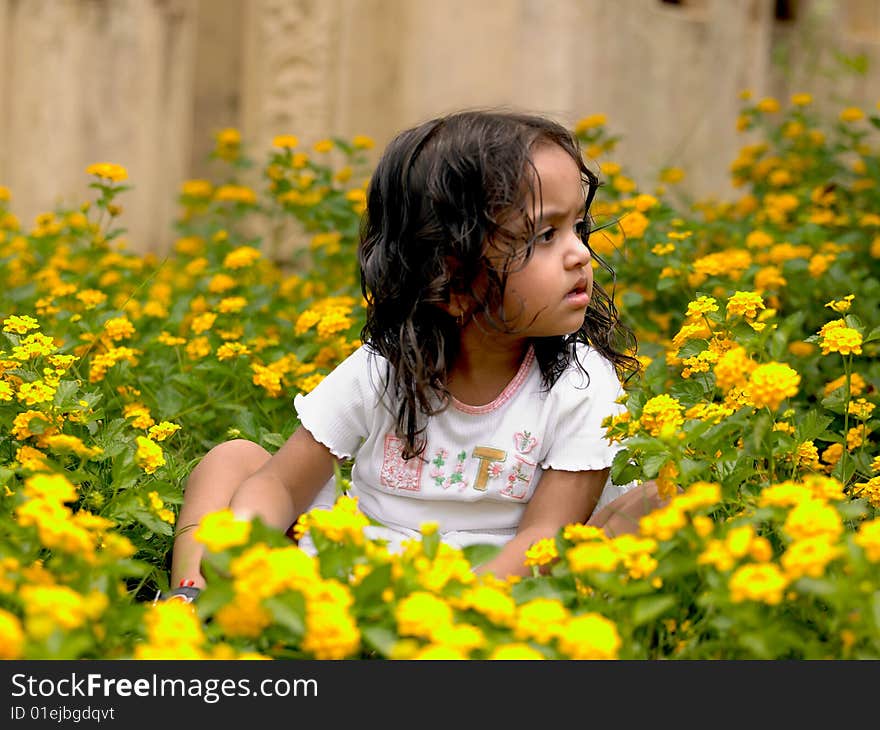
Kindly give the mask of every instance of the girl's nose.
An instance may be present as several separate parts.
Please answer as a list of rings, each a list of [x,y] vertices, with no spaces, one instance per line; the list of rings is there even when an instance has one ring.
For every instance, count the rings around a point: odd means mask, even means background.
[[[580,237],[574,231],[568,236],[566,254],[567,262],[571,268],[582,268],[591,262],[591,256],[589,248]]]

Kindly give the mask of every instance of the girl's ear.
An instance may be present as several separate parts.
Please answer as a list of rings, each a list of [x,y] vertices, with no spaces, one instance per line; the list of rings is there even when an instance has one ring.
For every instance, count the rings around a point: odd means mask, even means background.
[[[451,293],[449,301],[437,305],[456,320],[470,312],[473,307],[473,301],[469,296],[458,293]]]

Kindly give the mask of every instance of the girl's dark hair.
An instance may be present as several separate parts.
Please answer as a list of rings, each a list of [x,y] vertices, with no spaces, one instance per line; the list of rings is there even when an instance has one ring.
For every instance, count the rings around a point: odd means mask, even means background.
[[[459,326],[441,306],[454,294],[466,294],[476,300],[476,310],[492,327],[509,332],[501,303],[508,275],[531,256],[534,223],[528,200],[540,201],[540,181],[535,179],[532,155],[537,144],[558,144],[578,166],[587,189],[587,211],[599,181],[584,163],[578,141],[564,126],[542,117],[501,111],[466,111],[435,119],[398,134],[388,145],[371,178],[361,232],[359,259],[362,291],[368,306],[361,340],[387,359],[392,368],[384,387],[393,394],[397,436],[404,441],[403,458],[420,456],[425,448],[426,419],[448,407],[447,375],[459,349]],[[582,326],[572,335],[532,339],[544,386],[549,389],[574,359],[576,342],[587,343],[613,363],[626,380],[639,370],[634,333],[620,321],[612,298],[596,282]],[[520,219],[526,223],[526,230],[516,232],[505,225]],[[616,280],[612,268],[593,252],[595,260]],[[583,239],[587,246],[590,227],[585,225]]]

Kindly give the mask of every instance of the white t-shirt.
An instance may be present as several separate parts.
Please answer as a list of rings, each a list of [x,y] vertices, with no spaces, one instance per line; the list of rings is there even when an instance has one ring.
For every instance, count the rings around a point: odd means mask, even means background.
[[[573,471],[598,470],[609,467],[621,445],[611,443],[604,437],[603,419],[625,408],[614,401],[624,392],[610,362],[592,348],[579,344],[576,351],[589,378],[573,363],[548,391],[542,388],[540,370],[531,347],[515,376],[493,402],[475,407],[454,400],[445,411],[427,420],[427,446],[422,456],[405,461],[401,455],[402,441],[395,434],[395,417],[386,405],[391,395],[382,393],[389,362],[363,345],[339,365],[308,395],[298,394],[293,401],[303,427],[339,458],[355,457],[351,475],[352,491],[363,513],[402,536],[417,536],[421,523],[436,522],[443,540],[457,546],[479,543],[503,544],[512,537],[545,469]],[[609,477],[596,509],[601,508],[632,485],[613,486]],[[312,507],[330,507],[336,498],[332,479],[313,502]]]

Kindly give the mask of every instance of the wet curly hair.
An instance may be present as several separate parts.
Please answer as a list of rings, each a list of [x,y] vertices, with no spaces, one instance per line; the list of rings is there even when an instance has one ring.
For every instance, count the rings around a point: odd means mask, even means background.
[[[510,333],[502,302],[508,275],[528,261],[533,248],[534,222],[528,201],[540,199],[540,181],[536,175],[532,156],[537,145],[554,144],[563,149],[579,167],[586,195],[583,241],[587,247],[590,233],[589,205],[599,184],[596,175],[585,165],[577,139],[564,126],[540,116],[497,110],[474,110],[437,118],[400,133],[388,144],[370,180],[358,251],[362,293],[367,303],[367,317],[360,339],[390,363],[384,391],[391,393],[397,436],[403,440],[403,457],[408,459],[424,454],[426,419],[444,410],[450,402],[446,379],[458,352],[460,337],[458,322],[443,307],[454,294],[466,294],[477,303],[475,311],[490,326]],[[626,380],[639,371],[634,333],[620,321],[613,299],[596,282],[581,328],[569,335],[531,339],[545,388],[549,389],[576,358],[574,345],[585,342],[606,357]],[[592,251],[593,259],[615,279],[614,271]],[[525,230],[511,226],[512,221],[525,221]]]

